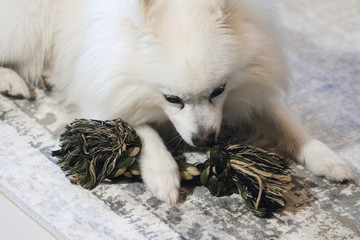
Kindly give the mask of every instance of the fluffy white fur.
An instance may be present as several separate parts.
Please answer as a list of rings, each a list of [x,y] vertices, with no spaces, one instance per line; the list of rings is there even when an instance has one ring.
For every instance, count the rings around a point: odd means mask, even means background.
[[[161,129],[170,120],[183,139],[191,145],[196,145],[194,138],[206,140],[227,130],[240,135],[244,125],[252,132],[246,142],[266,147],[295,158],[315,173],[339,181],[352,178],[351,170],[325,145],[309,136],[287,111],[282,98],[289,84],[290,74],[276,35],[276,30],[270,23],[267,12],[254,1],[243,0],[51,0],[0,0],[0,91],[9,95],[31,97],[26,82],[31,85],[42,86],[45,75],[48,83],[54,86],[54,91],[69,103],[78,105],[79,111],[78,116],[102,119],[123,118],[136,128],[144,144],[140,160],[143,179],[151,192],[160,199],[173,204],[178,198],[179,175],[176,163],[166,148],[161,137],[149,124],[155,124]],[[163,95],[179,97],[181,103],[169,103]],[[212,98],[213,90],[225,85],[224,92]],[[165,135],[171,135],[168,128]]]

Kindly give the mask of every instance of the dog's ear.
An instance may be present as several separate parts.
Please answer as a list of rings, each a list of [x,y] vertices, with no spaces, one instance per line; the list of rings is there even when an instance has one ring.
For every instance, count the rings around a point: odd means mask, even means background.
[[[226,0],[213,0],[209,1],[209,6],[211,11],[215,14],[219,14],[219,15],[221,14],[222,15],[224,11],[226,3]]]
[[[155,16],[159,15],[159,10],[160,12],[161,6],[163,1],[159,0],[138,0],[140,4],[140,7],[142,11],[145,22],[151,19],[152,19],[153,16]]]
[[[150,11],[151,7],[155,4],[156,0],[139,0],[140,4],[141,7],[144,14],[145,15],[147,15]]]
[[[233,3],[231,0],[209,0],[207,1],[208,5],[208,9],[211,15],[216,18],[218,22],[226,22],[226,20],[229,15],[230,10]]]

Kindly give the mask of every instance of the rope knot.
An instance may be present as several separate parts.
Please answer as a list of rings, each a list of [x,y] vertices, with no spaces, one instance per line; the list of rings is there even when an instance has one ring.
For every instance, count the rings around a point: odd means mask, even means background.
[[[208,188],[211,194],[215,196],[222,196],[228,192],[228,188],[232,185],[230,183],[231,179],[229,178],[230,168],[230,163],[227,154],[224,150],[220,145],[216,145],[208,151],[208,155],[209,159],[203,163],[205,167],[201,174],[200,179],[201,183]]]

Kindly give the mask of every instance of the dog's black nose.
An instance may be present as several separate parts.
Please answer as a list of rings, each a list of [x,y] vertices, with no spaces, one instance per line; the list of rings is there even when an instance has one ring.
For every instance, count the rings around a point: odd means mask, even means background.
[[[215,136],[216,135],[215,132],[209,132],[205,133],[201,133],[193,136],[192,139],[193,144],[197,147],[211,146],[215,144],[216,141]]]

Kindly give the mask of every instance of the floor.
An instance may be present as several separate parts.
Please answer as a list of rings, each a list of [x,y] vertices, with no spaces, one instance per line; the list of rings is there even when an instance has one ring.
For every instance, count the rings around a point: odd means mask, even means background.
[[[21,240],[26,239],[33,240],[31,239],[42,240],[55,240],[56,238],[49,232],[20,209],[2,193],[0,193],[0,212],[2,213],[6,212],[6,214],[0,214],[0,235],[2,239],[7,240]],[[17,227],[21,226],[20,231]]]

